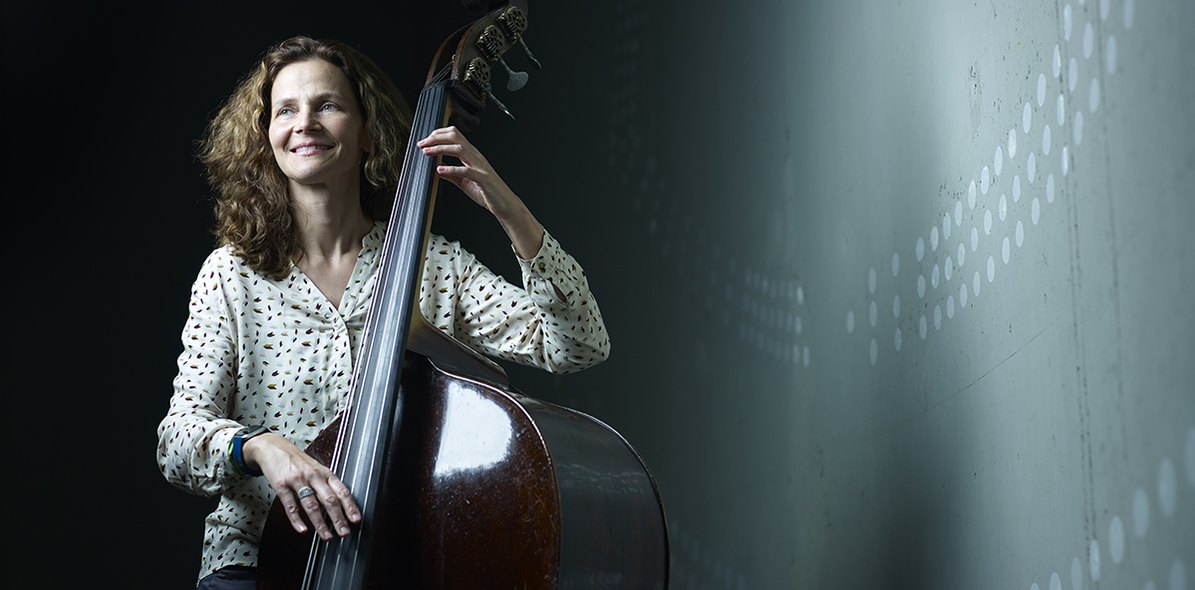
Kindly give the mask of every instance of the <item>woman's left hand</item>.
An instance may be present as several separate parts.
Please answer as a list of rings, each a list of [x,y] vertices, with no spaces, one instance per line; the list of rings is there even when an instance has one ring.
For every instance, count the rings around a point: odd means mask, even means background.
[[[488,210],[500,220],[513,214],[517,214],[522,205],[521,201],[495,171],[486,159],[454,125],[434,130],[431,134],[416,144],[429,156],[449,156],[458,159],[462,165],[455,166],[442,163],[436,170],[439,175],[457,186],[475,202]]]
[[[534,257],[542,246],[543,228],[530,212],[522,201],[501,178],[482,154],[465,137],[461,131],[454,126],[437,129],[417,143],[425,155],[457,158],[461,165],[450,165],[442,163],[437,168],[438,174],[458,187],[474,201],[495,216],[503,227],[520,255],[526,259]]]

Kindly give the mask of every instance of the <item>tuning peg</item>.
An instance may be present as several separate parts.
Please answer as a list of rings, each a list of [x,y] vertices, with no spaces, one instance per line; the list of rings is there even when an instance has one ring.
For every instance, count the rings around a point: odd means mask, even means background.
[[[495,103],[499,109],[513,120],[515,119],[514,115],[510,112],[508,108],[494,95],[492,91],[487,90],[488,98]]]
[[[525,72],[513,70],[502,58],[498,61],[506,70],[508,74],[508,81],[506,87],[508,91],[516,91],[524,87],[530,76]]]
[[[521,35],[517,39],[522,48],[526,54],[528,58],[537,70],[543,69],[540,63],[532,53],[527,45]]]

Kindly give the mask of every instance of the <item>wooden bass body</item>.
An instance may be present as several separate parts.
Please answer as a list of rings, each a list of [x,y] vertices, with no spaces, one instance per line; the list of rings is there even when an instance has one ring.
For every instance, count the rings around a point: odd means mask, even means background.
[[[618,432],[584,413],[527,397],[509,385],[500,369],[431,327],[412,333],[411,350],[423,349],[435,356],[408,351],[403,370],[399,434],[388,451],[367,588],[472,589],[655,589],[667,587],[668,542],[662,502],[656,483],[641,458]],[[303,586],[302,558],[311,551],[313,534],[296,534],[275,500],[261,543],[258,578],[272,583],[258,587],[292,590]],[[307,451],[326,465],[331,459],[340,419],[325,428]]]

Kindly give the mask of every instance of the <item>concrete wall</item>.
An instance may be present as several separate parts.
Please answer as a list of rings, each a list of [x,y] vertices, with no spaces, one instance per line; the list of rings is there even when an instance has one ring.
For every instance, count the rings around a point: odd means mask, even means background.
[[[587,107],[589,116],[545,143],[566,142],[573,167],[553,182],[584,210],[576,227],[548,206],[550,218],[585,263],[613,334],[614,354],[607,365],[555,385],[558,398],[610,421],[642,452],[660,482],[671,524],[674,588],[1187,588],[1195,566],[1195,320],[1188,303],[1194,296],[1195,81],[1195,4],[1185,1],[988,2],[694,3],[621,0],[540,17],[527,36],[547,46],[543,82],[553,104],[536,105],[532,117],[561,118]]]

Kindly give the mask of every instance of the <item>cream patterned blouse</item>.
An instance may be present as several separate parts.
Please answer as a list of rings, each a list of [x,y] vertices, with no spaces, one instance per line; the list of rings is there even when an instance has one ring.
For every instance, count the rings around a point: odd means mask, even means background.
[[[284,280],[269,280],[252,270],[226,246],[214,250],[204,262],[193,287],[168,413],[158,427],[157,463],[168,482],[196,495],[221,496],[217,508],[207,517],[199,578],[228,565],[256,565],[257,545],[274,494],[265,478],[240,476],[227,454],[231,437],[243,426],[264,424],[304,449],[343,408],[371,299],[385,226],[379,222],[365,238],[349,283],[337,310],[296,266]],[[581,267],[545,231],[543,247],[533,260],[519,260],[525,288],[518,288],[486,268],[456,242],[432,234],[425,260],[419,308],[434,326],[484,354],[560,373],[576,371],[605,360],[610,346],[604,324]]]

